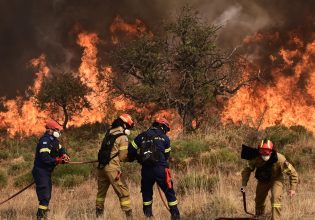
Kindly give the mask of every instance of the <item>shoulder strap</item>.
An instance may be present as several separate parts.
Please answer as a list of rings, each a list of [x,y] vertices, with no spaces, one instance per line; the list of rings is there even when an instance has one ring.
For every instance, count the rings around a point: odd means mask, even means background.
[[[109,135],[112,135],[114,138],[116,142],[116,140],[117,138],[124,135],[124,133],[119,133],[115,135],[110,134],[109,132]],[[111,157],[110,156],[109,162],[113,159],[119,155],[119,150],[118,152]]]

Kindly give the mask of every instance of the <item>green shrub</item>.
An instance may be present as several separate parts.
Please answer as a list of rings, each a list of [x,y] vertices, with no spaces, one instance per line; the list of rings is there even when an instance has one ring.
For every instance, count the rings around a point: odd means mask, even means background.
[[[218,177],[214,176],[210,176],[203,174],[198,174],[194,172],[194,173],[186,175],[181,179],[180,180],[177,187],[177,191],[180,193],[188,193],[193,190],[201,190],[212,191],[218,182],[219,181]]]
[[[300,125],[294,125],[296,126],[291,126],[290,129],[291,130],[296,133],[300,136],[309,137],[309,138],[312,137],[313,137],[313,136],[312,132],[309,131],[304,127]]]
[[[90,175],[92,170],[92,166],[90,165],[61,165],[57,167],[53,173],[52,178],[54,183],[59,186],[70,187],[78,185],[87,180]]]
[[[265,129],[265,138],[269,139],[273,142],[275,146],[278,150],[283,148],[284,146],[284,145],[292,143],[295,141],[299,138],[299,134],[295,132],[284,126],[273,126]]]
[[[29,184],[33,181],[34,181],[33,177],[31,172],[18,176],[19,177],[15,178],[14,182],[14,186],[17,187],[21,187],[25,186]]]
[[[282,149],[285,145],[289,144],[293,144],[293,143],[302,139],[303,138],[312,138],[313,136],[311,132],[309,131],[304,127],[299,125],[293,126],[289,128],[286,127],[281,125],[276,125],[278,126],[272,126],[265,129],[265,134],[266,138],[270,139],[278,149]]]
[[[188,140],[178,140],[173,142],[172,147],[173,148],[171,152],[172,156],[175,160],[181,160],[190,157],[194,157],[199,156],[200,153],[204,152],[209,150],[209,143],[202,139],[192,139]]]
[[[14,164],[10,165],[9,169],[8,170],[9,174],[13,176],[15,176],[21,174],[21,173],[27,171],[25,170],[30,170],[32,167],[32,162],[21,162],[23,163]]]
[[[213,151],[211,151],[209,155],[204,158],[203,159],[203,160],[206,165],[211,167],[215,167],[221,164],[240,164],[241,162],[240,156],[235,152],[229,149],[225,148],[221,149],[217,149]]]
[[[0,160],[8,159],[10,155],[10,154],[8,150],[1,150],[0,153]]]
[[[7,184],[7,176],[6,172],[5,172],[2,170],[0,170],[0,186],[1,188],[6,186]]]

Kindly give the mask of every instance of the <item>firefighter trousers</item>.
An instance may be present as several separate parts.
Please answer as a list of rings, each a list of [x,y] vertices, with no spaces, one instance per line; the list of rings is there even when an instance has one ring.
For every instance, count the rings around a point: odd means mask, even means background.
[[[166,179],[165,166],[161,166],[145,167],[143,165],[141,172],[141,190],[143,199],[144,213],[147,208],[151,209],[153,201],[153,187],[155,183],[156,182],[160,188],[161,188],[165,195],[167,199],[171,214],[178,215],[179,215],[179,211],[177,205],[178,204],[173,186],[173,181],[171,184],[171,188],[168,188],[168,186],[166,182]]]
[[[39,202],[39,208],[45,210],[47,210],[51,197],[52,187],[51,175],[52,171],[46,170],[42,168],[36,167],[34,167],[32,171],[32,173],[36,186],[36,192]]]
[[[131,206],[130,195],[128,188],[122,176],[119,175],[120,171],[107,171],[103,168],[104,169],[98,169],[97,173],[98,177],[98,191],[96,201],[96,207],[103,210],[104,209],[104,205],[106,194],[110,185],[112,185],[113,188],[118,197],[119,197],[121,209],[126,212],[127,211],[131,210]]]
[[[256,192],[255,205],[256,203],[256,215],[263,215],[265,212],[266,198],[268,194],[269,190],[271,190],[271,200],[272,214],[271,219],[274,220],[280,220],[281,218],[281,198],[283,191],[283,183],[280,181],[262,182],[258,181]]]

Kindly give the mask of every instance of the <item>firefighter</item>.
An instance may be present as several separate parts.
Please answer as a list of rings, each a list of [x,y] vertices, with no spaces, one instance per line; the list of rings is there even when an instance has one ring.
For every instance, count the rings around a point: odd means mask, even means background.
[[[113,122],[103,141],[102,146],[99,152],[99,163],[97,171],[98,181],[98,189],[96,201],[96,217],[102,217],[104,212],[104,207],[105,197],[107,192],[110,185],[112,186],[120,201],[120,205],[121,209],[125,212],[127,219],[132,219],[132,211],[131,206],[130,195],[128,187],[122,175],[121,166],[121,161],[126,161],[128,152],[128,135],[130,135],[130,129],[133,129],[134,123],[131,116],[127,114],[123,114],[115,120]],[[108,137],[114,137],[113,143],[110,145],[110,138],[108,142]],[[105,162],[103,162],[104,158],[107,154],[109,155],[107,159],[105,158]],[[108,153],[108,149],[110,149]]]
[[[255,170],[255,176],[258,181],[256,189],[255,207],[256,211],[256,217],[263,216],[265,212],[265,202],[269,189],[271,192],[271,201],[272,213],[271,220],[277,220],[281,219],[281,197],[283,190],[284,174],[288,175],[290,183],[290,188],[288,192],[291,197],[296,194],[296,188],[298,181],[298,175],[296,171],[292,165],[286,160],[285,156],[275,151],[273,144],[270,140],[263,140],[258,148],[259,155],[253,159],[248,162],[247,166],[243,169],[242,174],[242,184],[241,191],[245,193],[245,188],[250,177],[251,172]]]
[[[178,202],[176,198],[172,180],[171,179],[168,161],[171,149],[170,140],[166,133],[170,131],[169,122],[163,118],[157,118],[148,130],[140,134],[129,144],[128,153],[128,157],[130,161],[137,159],[142,164],[141,177],[141,189],[143,201],[143,209],[144,215],[148,218],[153,217],[152,209],[153,197],[153,188],[155,181],[163,191],[167,199],[171,215],[172,220],[180,220],[180,214],[177,206]],[[150,146],[148,150],[143,150],[146,143],[153,143],[153,146]],[[151,160],[156,162],[146,163],[150,158],[150,153],[152,157],[155,157]],[[156,156],[153,155],[156,150]]]
[[[62,128],[55,120],[51,120],[46,123],[46,131],[44,135],[40,138],[36,148],[35,158],[32,173],[36,186],[36,193],[39,201],[39,205],[37,213],[37,219],[47,219],[47,214],[48,206],[51,198],[52,186],[51,175],[56,165],[61,164],[67,163],[70,161],[70,157],[67,154],[65,148],[60,145],[58,139],[60,137]]]

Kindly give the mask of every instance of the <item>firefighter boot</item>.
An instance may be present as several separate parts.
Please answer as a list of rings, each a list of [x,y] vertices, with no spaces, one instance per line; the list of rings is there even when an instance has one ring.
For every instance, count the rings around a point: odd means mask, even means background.
[[[150,205],[144,205],[143,208],[144,215],[148,218],[149,218],[153,217],[152,208],[152,204]]]
[[[37,215],[36,213],[37,219],[38,220],[44,220],[48,219],[47,214],[47,210],[39,208],[38,207]]]
[[[104,213],[104,209],[97,207],[96,208],[95,212],[96,210],[96,218],[98,218],[102,217]]]
[[[178,209],[177,206],[172,206],[171,208],[170,206],[171,220],[180,220],[180,214]]]
[[[133,220],[133,217],[132,210],[127,210],[129,211],[125,211],[126,217],[127,220]]]

